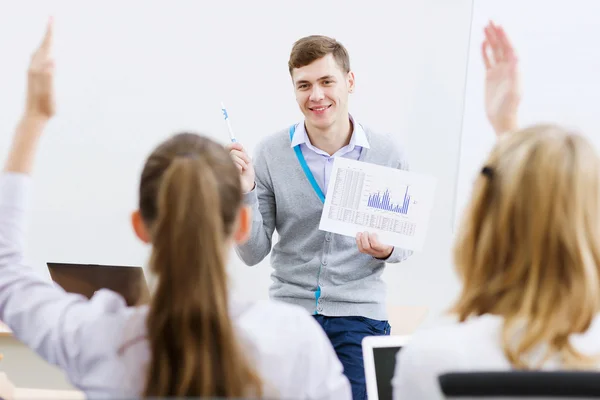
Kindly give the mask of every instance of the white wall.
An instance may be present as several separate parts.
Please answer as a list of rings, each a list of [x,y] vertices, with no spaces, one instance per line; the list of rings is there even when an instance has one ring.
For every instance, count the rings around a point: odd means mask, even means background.
[[[30,255],[35,267],[46,275],[46,260],[108,264],[143,265],[148,251],[136,241],[129,227],[129,213],[136,205],[137,178],[146,155],[155,144],[177,130],[188,129],[209,133],[225,143],[228,134],[220,112],[220,100],[226,102],[236,135],[251,150],[261,137],[301,119],[287,71],[287,61],[293,40],[308,34],[319,33],[335,36],[348,47],[357,79],[357,90],[351,99],[351,111],[358,120],[374,128],[394,132],[407,146],[413,170],[434,175],[439,180],[429,234],[423,251],[404,264],[390,266],[383,276],[388,283],[390,305],[428,305],[431,309],[427,323],[435,323],[457,293],[457,285],[450,261],[451,228],[471,12],[471,0],[373,1],[306,1],[302,2],[260,1],[207,2],[195,0],[161,1],[66,1],[0,0],[0,52],[3,56],[0,83],[0,147],[5,151],[23,103],[24,72],[31,52],[42,34],[46,14],[56,15],[57,82],[59,114],[45,135],[36,170],[36,193],[29,238]],[[270,281],[268,260],[251,269],[233,257],[230,268],[237,288],[251,298],[266,298]]]
[[[600,13],[600,3],[596,0],[574,0],[567,2],[555,2],[540,0],[506,0],[498,1],[476,0],[473,7],[472,32],[465,96],[465,101],[457,191],[456,224],[460,223],[460,217],[470,196],[473,179],[495,143],[495,136],[485,116],[483,99],[485,74],[480,48],[484,36],[483,29],[490,19],[502,23],[519,57],[519,69],[522,76],[522,100],[519,110],[519,125],[526,126],[537,123],[555,122],[580,131],[600,150],[598,107],[600,103],[600,80],[598,76],[600,65],[597,49],[597,39],[600,35],[600,26],[597,22],[597,17]],[[531,16],[543,9],[543,22],[532,24]]]

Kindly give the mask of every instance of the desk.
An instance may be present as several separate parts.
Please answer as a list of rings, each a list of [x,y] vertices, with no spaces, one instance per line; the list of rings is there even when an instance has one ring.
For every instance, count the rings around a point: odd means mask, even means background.
[[[14,400],[21,400],[54,399],[77,400],[84,400],[85,396],[83,392],[75,390],[56,390],[38,389],[18,388],[14,388]]]
[[[25,400],[30,399],[34,400],[39,399],[58,399],[81,400],[85,400],[85,396],[84,393],[78,390],[63,390],[41,389],[22,388],[16,387],[6,373],[0,371],[0,398],[11,400]]]
[[[12,337],[12,332],[8,326],[1,322],[0,323],[0,337]]]
[[[62,370],[55,366],[48,363],[27,346],[18,340],[9,332],[5,332],[0,337],[0,352],[4,356],[0,362],[0,373],[4,373],[8,376],[16,388],[40,389],[63,390],[74,390],[75,388],[70,383]]]

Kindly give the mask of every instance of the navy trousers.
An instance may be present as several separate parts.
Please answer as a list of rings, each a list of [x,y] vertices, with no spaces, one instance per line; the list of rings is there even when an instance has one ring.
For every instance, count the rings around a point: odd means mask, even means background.
[[[388,321],[381,321],[358,316],[344,317],[331,317],[320,315],[312,316],[319,322],[332,344],[338,357],[343,365],[344,369],[344,373],[350,381],[352,388],[353,400],[363,400],[367,399],[364,367],[361,342],[365,336],[375,336],[390,335],[391,328]]]

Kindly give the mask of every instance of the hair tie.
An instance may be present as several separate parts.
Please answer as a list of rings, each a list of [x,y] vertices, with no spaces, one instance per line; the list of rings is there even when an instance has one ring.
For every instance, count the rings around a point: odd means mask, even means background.
[[[492,168],[488,166],[484,166],[481,171],[481,173],[489,178],[492,178],[494,174],[494,172]]]

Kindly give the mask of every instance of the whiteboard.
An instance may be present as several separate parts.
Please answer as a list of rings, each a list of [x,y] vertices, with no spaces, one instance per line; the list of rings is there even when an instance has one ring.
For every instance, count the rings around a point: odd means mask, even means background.
[[[600,1],[594,0],[547,1],[541,0],[475,0],[473,8],[459,160],[454,219],[454,227],[459,223],[470,196],[472,183],[495,142],[495,136],[485,116],[484,103],[484,86],[485,72],[481,56],[481,44],[484,38],[483,28],[490,19],[504,27],[515,48],[520,61],[523,95],[519,116],[519,127],[542,122],[555,122],[584,133],[596,147],[600,147],[600,43],[600,25],[597,20],[600,13]]]
[[[29,57],[43,34],[47,15],[55,15],[55,46],[58,113],[43,137],[35,170],[35,192],[27,240],[28,252],[33,266],[47,276],[47,261],[145,266],[149,249],[136,239],[130,226],[130,212],[136,208],[139,175],[148,151],[171,134],[183,130],[202,132],[223,143],[229,138],[219,102],[225,102],[238,140],[252,153],[259,140],[302,119],[286,64],[294,41],[309,34],[325,34],[337,38],[348,48],[357,84],[349,105],[354,118],[374,129],[395,134],[400,141],[406,138],[421,83],[431,81],[431,74],[422,79],[424,66],[436,64],[440,52],[422,50],[434,47],[426,32],[438,16],[427,12],[423,3],[406,0],[394,3],[394,12],[381,12],[388,2],[372,3],[346,0],[291,2],[276,0],[243,1],[167,0],[87,1],[57,0],[0,0],[0,52],[3,56],[0,79],[0,152],[4,158],[24,102],[25,73]],[[232,253],[229,268],[244,297],[267,298],[271,270],[268,256],[258,268],[248,268]],[[467,7],[451,11],[440,9],[440,15],[466,15]],[[398,303],[400,294],[390,291]],[[460,29],[454,36],[463,37]]]

